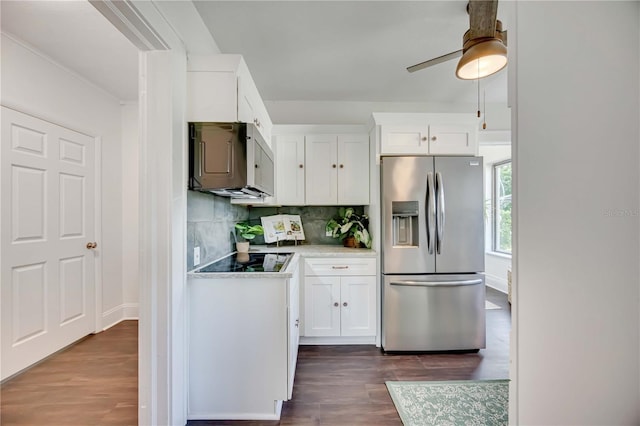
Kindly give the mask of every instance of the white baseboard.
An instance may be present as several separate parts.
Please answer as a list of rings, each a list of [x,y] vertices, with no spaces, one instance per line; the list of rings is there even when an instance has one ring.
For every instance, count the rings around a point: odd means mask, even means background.
[[[506,294],[508,293],[508,284],[506,279],[496,276],[488,274],[485,274],[485,283],[487,286]]]
[[[123,320],[138,320],[139,318],[139,304],[137,303],[126,303],[122,305],[123,307]]]
[[[113,308],[103,313],[102,317],[103,331],[114,326],[122,321],[127,320],[137,320],[139,316],[139,303],[124,303]]]
[[[244,420],[259,421],[263,420],[268,421],[276,421],[280,420],[283,401],[275,401],[274,413],[238,412],[225,412],[227,413],[213,412],[187,413],[187,420]]]
[[[343,337],[339,336],[335,337],[317,337],[313,336],[309,337],[301,336],[300,339],[300,345],[349,345],[353,344],[372,345],[376,345],[376,336],[365,336]]]

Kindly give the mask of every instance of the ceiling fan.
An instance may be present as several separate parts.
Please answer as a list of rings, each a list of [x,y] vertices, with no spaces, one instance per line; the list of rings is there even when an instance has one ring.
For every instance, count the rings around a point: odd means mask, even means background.
[[[498,0],[468,0],[467,11],[469,15],[470,27],[463,37],[463,49],[425,61],[407,68],[410,73],[462,56],[455,71],[458,78],[467,80],[483,78],[500,70],[506,66],[507,60],[507,32],[502,30],[502,23],[497,18]]]

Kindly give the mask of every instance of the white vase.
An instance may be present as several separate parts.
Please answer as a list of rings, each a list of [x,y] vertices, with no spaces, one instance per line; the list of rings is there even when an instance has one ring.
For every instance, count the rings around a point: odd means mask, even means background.
[[[247,253],[249,250],[249,242],[247,241],[243,242],[236,242],[236,246],[237,252],[242,253]]]

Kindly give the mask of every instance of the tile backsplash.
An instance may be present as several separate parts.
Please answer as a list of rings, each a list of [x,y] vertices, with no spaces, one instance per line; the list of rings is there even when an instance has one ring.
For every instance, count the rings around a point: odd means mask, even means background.
[[[325,236],[326,222],[336,215],[339,207],[333,206],[302,206],[298,207],[294,206],[284,206],[282,207],[255,207],[249,210],[250,223],[260,223],[261,216],[269,216],[279,214],[287,214],[300,215],[305,235],[305,239],[304,244],[342,245],[342,243],[339,239],[335,239]],[[362,214],[364,210],[364,206],[353,206],[356,212]],[[256,244],[264,244],[264,239],[260,236],[254,240]]]
[[[187,270],[194,269],[193,261],[194,247],[200,247],[200,265],[203,265],[235,251],[235,242],[233,234],[235,223],[249,219],[249,211],[246,206],[230,204],[230,198],[222,197],[196,191],[188,191],[187,196]]]
[[[326,222],[337,214],[338,207],[334,206],[272,207],[249,207],[230,203],[230,198],[217,196],[196,191],[188,191],[187,196],[187,270],[194,270],[194,247],[200,247],[200,262],[198,266],[204,265],[235,251],[234,227],[237,222],[247,221],[251,224],[261,224],[260,217],[281,214],[293,214],[301,217],[305,235],[304,244],[341,245],[341,240],[325,236]],[[265,244],[263,236],[258,236],[250,243],[255,244]],[[355,211],[362,214],[364,210],[364,206],[354,206]]]

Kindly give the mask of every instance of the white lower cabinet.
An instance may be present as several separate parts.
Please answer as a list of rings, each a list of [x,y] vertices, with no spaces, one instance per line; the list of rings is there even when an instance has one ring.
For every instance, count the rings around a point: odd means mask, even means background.
[[[249,278],[207,278],[197,277],[188,279],[189,361],[189,384],[187,416],[188,420],[278,420],[283,401],[291,399],[297,358],[299,338],[299,280],[299,270],[297,264],[289,264],[294,275],[290,278]]]
[[[376,336],[376,261],[372,258],[343,258],[339,259],[317,258],[307,258],[305,262],[304,293],[304,336],[309,337],[337,337]]]
[[[288,293],[288,332],[289,336],[288,341],[288,400],[292,398],[293,387],[296,367],[300,335],[300,311],[299,307],[300,293],[299,285],[300,281],[300,275],[299,264],[297,261],[294,266],[292,278],[289,279]]]

